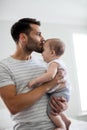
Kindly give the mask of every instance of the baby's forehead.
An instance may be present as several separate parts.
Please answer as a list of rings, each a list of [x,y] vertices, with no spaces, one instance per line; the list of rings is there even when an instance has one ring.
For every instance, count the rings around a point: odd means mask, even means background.
[[[45,41],[43,48],[44,47],[49,46],[49,41]]]
[[[53,41],[49,40],[46,40],[45,43],[45,45],[47,45],[51,43]]]

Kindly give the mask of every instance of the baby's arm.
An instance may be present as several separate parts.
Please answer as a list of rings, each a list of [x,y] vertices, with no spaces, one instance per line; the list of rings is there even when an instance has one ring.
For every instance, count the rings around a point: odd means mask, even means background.
[[[35,85],[44,83],[53,79],[57,73],[58,69],[58,63],[54,62],[52,62],[49,66],[47,72],[43,74],[39,77],[38,77],[35,79],[30,81],[29,83],[29,87],[31,87]]]

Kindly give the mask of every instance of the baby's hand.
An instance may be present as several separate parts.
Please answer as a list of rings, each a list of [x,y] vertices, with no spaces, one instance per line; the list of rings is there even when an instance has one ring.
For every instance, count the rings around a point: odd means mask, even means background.
[[[28,85],[28,86],[30,89],[33,85],[31,80]]]
[[[29,88],[33,87],[36,83],[35,80],[33,80],[29,82],[28,86]]]

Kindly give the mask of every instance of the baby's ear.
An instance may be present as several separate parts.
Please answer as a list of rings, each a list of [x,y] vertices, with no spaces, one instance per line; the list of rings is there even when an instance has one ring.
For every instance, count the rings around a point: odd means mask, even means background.
[[[53,55],[55,55],[55,50],[52,50],[51,53]]]

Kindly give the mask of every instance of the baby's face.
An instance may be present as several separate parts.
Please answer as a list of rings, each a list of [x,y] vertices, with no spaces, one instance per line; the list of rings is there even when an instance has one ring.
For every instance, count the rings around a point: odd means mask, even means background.
[[[49,42],[48,41],[44,43],[42,55],[45,62],[48,62],[46,63],[50,62],[52,55],[52,50],[50,49]]]

